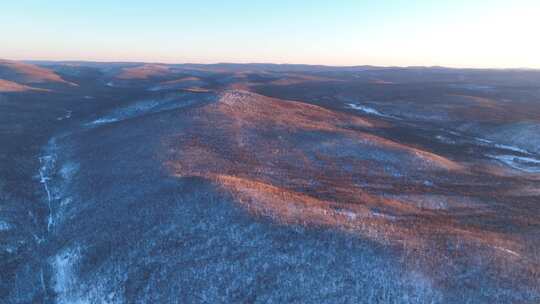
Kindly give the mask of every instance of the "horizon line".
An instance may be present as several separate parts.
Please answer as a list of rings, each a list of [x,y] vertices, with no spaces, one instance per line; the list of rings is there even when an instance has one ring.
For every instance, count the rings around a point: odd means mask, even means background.
[[[232,65],[265,65],[288,66],[306,66],[332,68],[356,68],[367,67],[374,68],[397,69],[401,68],[404,69],[420,68],[433,69],[437,68],[444,69],[450,69],[485,70],[519,70],[540,71],[540,68],[522,67],[477,67],[463,66],[463,67],[439,65],[378,65],[366,64],[344,65],[321,64],[303,63],[289,63],[267,62],[239,62],[219,61],[206,63],[196,62],[176,62],[154,61],[125,60],[98,60],[76,59],[11,59],[0,56],[0,60],[27,62],[66,63],[87,63],[120,64],[148,64],[171,65],[223,65],[227,64]]]

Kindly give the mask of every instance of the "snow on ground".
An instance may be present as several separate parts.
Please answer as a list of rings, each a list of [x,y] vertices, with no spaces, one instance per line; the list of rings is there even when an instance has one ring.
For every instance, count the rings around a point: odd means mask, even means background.
[[[530,157],[526,157],[511,155],[494,155],[488,154],[487,156],[493,159],[495,159],[515,169],[526,172],[531,173],[540,173],[540,160]]]
[[[526,154],[530,154],[530,152],[526,150],[516,146],[504,144],[497,143],[491,140],[486,139],[477,137],[474,137],[474,140],[478,143],[482,145],[492,146],[492,147],[500,149],[509,150],[515,152],[523,153]]]
[[[518,257],[521,257],[521,255],[516,252],[509,249],[497,246],[494,247],[494,248],[504,252],[511,255]]]
[[[53,212],[53,208],[52,204],[54,199],[54,196],[50,185],[50,181],[54,172],[56,165],[57,158],[56,153],[57,147],[55,137],[49,141],[49,142],[45,148],[43,155],[38,158],[41,166],[39,169],[39,173],[40,183],[42,184],[47,196],[47,205],[48,209],[47,222],[47,229],[49,232],[54,224]]]
[[[435,136],[435,139],[440,142],[448,144],[455,144],[458,142],[464,142],[490,148],[496,149],[505,150],[511,153],[519,153],[531,156],[534,155],[529,151],[524,149],[513,145],[502,144],[483,138],[477,137],[473,137],[450,130],[440,130],[448,134],[439,135]],[[450,138],[450,136],[446,136],[449,134],[450,134],[458,138]]]
[[[78,262],[81,257],[81,249],[78,247],[74,248],[69,248],[59,253],[51,258],[50,262],[53,272],[54,290],[57,295],[57,303],[63,304],[72,303],[87,303],[75,294],[79,289],[79,285],[77,281],[77,266]]]
[[[61,121],[66,119],[70,119],[72,116],[73,111],[69,110],[66,110],[65,114],[64,115],[57,118],[57,120]]]
[[[484,91],[482,92],[490,91],[494,91],[495,89],[495,87],[487,85],[471,84],[464,83],[462,84],[450,84],[449,87],[460,89],[464,89],[474,91]]]
[[[0,220],[0,231],[6,231],[11,229],[11,225],[8,223],[4,221]]]
[[[107,124],[134,118],[148,114],[177,109],[189,106],[194,104],[202,99],[204,101],[205,97],[198,97],[198,99],[192,99],[187,93],[159,99],[153,99],[138,101],[128,106],[117,109],[104,116],[93,121],[85,124],[85,126],[89,127]]]
[[[60,173],[63,179],[67,180],[71,179],[74,175],[79,169],[79,164],[78,164],[74,162],[68,162],[64,164],[63,164],[61,170],[60,168]]]
[[[528,151],[515,146],[508,145],[495,143],[494,146],[501,149],[511,150],[511,151],[523,153],[528,154],[530,153]]]
[[[85,125],[88,125],[86,126],[97,125],[101,125],[115,122],[120,121],[116,118],[110,118],[104,117],[106,118],[100,118],[93,121]]]
[[[489,140],[477,137],[473,138],[478,142],[484,144],[492,144],[493,142]]]
[[[58,222],[62,217],[60,208],[63,204],[67,204],[71,198],[66,195],[66,190],[74,176],[79,170],[79,164],[73,161],[65,162],[61,162],[59,158],[59,153],[60,149],[57,137],[53,137],[43,149],[43,154],[39,157],[40,165],[38,173],[39,177],[39,181],[42,185],[46,196],[45,200],[47,205],[47,232],[51,232]]]
[[[379,116],[389,118],[395,118],[395,117],[388,115],[384,114],[373,108],[362,105],[361,105],[354,103],[348,103],[347,106],[352,109],[361,111],[367,114]]]
[[[446,144],[457,144],[455,143],[457,142],[452,139],[443,135],[437,135],[436,138],[438,141]]]
[[[448,133],[457,136],[469,143],[478,145],[487,148],[494,149],[490,153],[486,153],[485,156],[498,161],[508,166],[518,170],[530,173],[536,173],[540,172],[540,159],[535,155],[529,151],[516,146],[498,143],[491,140],[478,137],[471,137],[471,141],[467,140],[468,136],[452,131],[448,131]],[[456,142],[446,136],[438,135],[434,138],[442,143],[452,144]],[[506,150],[501,154],[496,154],[502,152],[499,150]],[[514,153],[519,155],[513,155]]]

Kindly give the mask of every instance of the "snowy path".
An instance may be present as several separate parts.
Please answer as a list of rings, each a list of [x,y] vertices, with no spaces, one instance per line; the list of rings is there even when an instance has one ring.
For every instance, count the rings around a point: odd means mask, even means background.
[[[42,184],[47,196],[48,213],[47,218],[47,231],[49,232],[52,228],[54,224],[53,206],[52,206],[54,198],[50,182],[54,173],[56,167],[57,157],[56,151],[57,147],[55,137],[49,141],[49,142],[45,148],[43,154],[38,158],[41,165],[39,171],[40,183]]]

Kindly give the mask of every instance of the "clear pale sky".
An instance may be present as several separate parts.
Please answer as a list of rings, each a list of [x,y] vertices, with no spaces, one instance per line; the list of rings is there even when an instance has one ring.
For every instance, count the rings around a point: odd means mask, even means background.
[[[517,67],[540,68],[540,0],[500,0],[408,1],[319,0],[215,1],[208,0],[188,1],[161,0],[145,1],[129,1],[17,0],[0,3],[0,58],[19,59],[122,61],[175,62],[261,62],[339,65],[380,65],[384,66],[437,65],[457,67]]]

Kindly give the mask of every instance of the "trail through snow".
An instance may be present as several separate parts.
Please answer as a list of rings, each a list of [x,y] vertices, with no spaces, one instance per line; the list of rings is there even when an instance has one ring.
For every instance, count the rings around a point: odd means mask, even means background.
[[[42,184],[47,196],[48,215],[47,216],[47,231],[51,230],[54,224],[53,215],[53,207],[52,205],[54,198],[51,187],[50,182],[56,166],[57,157],[56,152],[57,147],[55,137],[49,141],[49,142],[45,148],[44,154],[39,157],[40,167],[39,171],[40,183]]]

